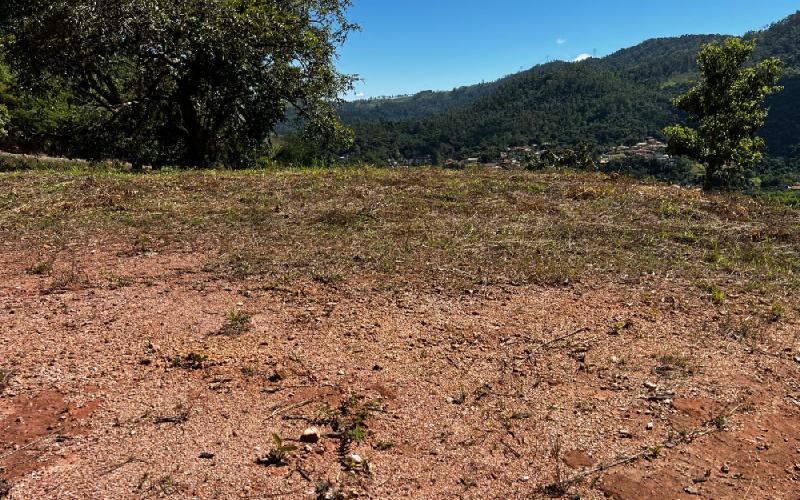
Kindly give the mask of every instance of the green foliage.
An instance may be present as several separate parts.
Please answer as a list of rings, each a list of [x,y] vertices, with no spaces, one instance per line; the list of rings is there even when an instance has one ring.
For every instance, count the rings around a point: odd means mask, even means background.
[[[11,98],[10,91],[11,75],[9,69],[4,63],[2,50],[2,46],[0,46],[0,140],[7,136],[8,132],[7,128],[10,120],[10,113],[7,105]]]
[[[674,125],[664,130],[669,139],[669,147],[672,152],[689,156],[703,163],[706,168],[704,187],[708,190],[716,184],[743,184],[745,169],[753,166],[763,158],[764,140],[756,135],[758,131],[765,123],[768,111],[763,105],[766,97],[783,89],[776,85],[782,70],[782,63],[774,58],[765,60],[751,67],[745,67],[755,48],[756,41],[746,42],[734,37],[721,44],[707,44],[698,56],[698,64],[701,76],[700,83],[674,101],[675,106],[686,111],[693,126]]]
[[[233,336],[242,334],[248,331],[251,327],[251,317],[249,314],[232,309],[226,313],[225,321],[223,325],[220,329],[217,334],[225,336]]]
[[[551,149],[573,149],[581,143],[594,144],[603,149],[622,144],[630,145],[650,136],[662,138],[664,126],[685,120],[686,113],[673,107],[672,101],[698,81],[697,54],[705,44],[725,42],[726,36],[683,36],[650,40],[606,57],[575,64],[556,62],[538,66],[491,83],[459,88],[449,92],[423,92],[415,95],[350,102],[339,106],[339,116],[356,130],[356,142],[350,153],[350,159],[385,164],[391,159],[425,159],[428,155],[432,164],[443,164],[446,159],[462,160],[467,157],[480,157],[484,161],[496,161],[503,148],[536,143]],[[762,132],[772,156],[756,164],[754,173],[764,187],[784,189],[800,179],[800,108],[797,104],[800,92],[800,12],[762,31],[748,34],[746,40],[759,40],[754,55],[755,61],[778,56],[786,62],[786,74],[781,83],[787,91],[770,96],[766,103],[771,111]],[[696,162],[682,158],[671,163],[638,161],[633,164],[616,162],[602,167],[607,172],[621,171],[646,176],[654,176],[683,184],[696,183],[703,173]],[[546,166],[537,159],[525,165],[534,170]]]
[[[355,27],[344,18],[350,0],[304,0],[296,2],[235,0],[206,0],[187,2],[176,0],[91,1],[8,0],[0,10],[0,30],[7,35],[9,60],[22,88],[33,97],[65,104],[59,115],[78,109],[80,128],[93,138],[86,156],[123,158],[139,165],[144,163],[206,166],[224,163],[234,166],[250,164],[270,148],[269,138],[276,124],[284,120],[288,106],[295,109],[313,135],[327,144],[348,136],[332,117],[337,94],[350,88],[352,79],[337,72],[334,63],[337,48]],[[45,128],[50,133],[59,126],[49,122]]]
[[[676,115],[668,106],[669,96],[662,95],[657,90],[625,79],[599,61],[589,61],[582,64],[556,62],[534,68],[501,81],[492,92],[480,96],[465,104],[426,118],[397,121],[366,121],[348,122],[356,130],[356,143],[352,155],[368,161],[385,162],[389,158],[418,158],[427,156],[459,159],[469,156],[498,157],[502,148],[536,143],[555,148],[590,143],[607,146],[628,142],[635,142],[642,137],[659,134],[659,124],[675,119]]]
[[[283,466],[287,465],[287,460],[290,454],[298,449],[297,446],[285,444],[279,434],[272,433],[273,447],[267,456],[256,460],[259,465],[274,466]]]
[[[715,285],[708,285],[707,290],[713,303],[720,306],[724,304],[726,298],[726,294],[722,289]]]
[[[0,138],[6,137],[7,133],[6,127],[10,119],[8,108],[4,105],[0,103]]]
[[[462,88],[449,92],[428,92],[391,99],[378,99],[348,103],[340,107],[339,113],[345,123],[352,125],[357,134],[353,157],[384,164],[388,158],[463,158],[469,156],[481,156],[484,161],[495,161],[504,147],[538,143],[553,149],[572,149],[581,144],[593,144],[603,147],[636,142],[647,136],[658,136],[664,125],[681,117],[670,105],[671,99],[686,87],[683,83],[666,85],[669,81],[682,82],[694,78],[696,54],[702,44],[720,37],[688,36],[675,39],[653,40],[607,57],[578,64],[559,62],[545,64],[491,83]],[[538,162],[532,162],[530,168],[542,168]]]

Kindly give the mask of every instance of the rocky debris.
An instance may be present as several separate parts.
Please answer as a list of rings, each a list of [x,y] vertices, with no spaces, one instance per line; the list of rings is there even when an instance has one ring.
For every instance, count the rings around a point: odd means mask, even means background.
[[[5,497],[10,495],[11,489],[11,484],[5,479],[0,477],[0,498],[5,498]]]
[[[696,495],[694,496],[700,495],[700,491],[696,488],[691,486],[688,486],[684,488],[684,492],[690,495]]]
[[[199,454],[199,458],[202,459],[210,460],[215,458],[215,454],[213,453],[204,451]]]
[[[346,456],[343,462],[346,468],[353,469],[359,469],[365,466],[365,462],[363,458],[357,454],[353,453]]]
[[[654,423],[652,422],[648,422],[646,425],[646,430],[651,431],[654,429]]]
[[[305,429],[300,437],[300,441],[304,443],[317,443],[321,438],[321,434],[320,430],[316,427],[310,427]]]
[[[619,437],[623,438],[624,439],[628,439],[633,438],[633,433],[629,430],[624,428],[620,428],[618,432]]]
[[[655,383],[651,381],[645,381],[644,384],[644,386],[648,389],[652,391],[654,391],[658,388],[658,384]]]

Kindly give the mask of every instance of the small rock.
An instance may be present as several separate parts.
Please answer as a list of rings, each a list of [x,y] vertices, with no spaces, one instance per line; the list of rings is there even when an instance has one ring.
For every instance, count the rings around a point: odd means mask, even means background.
[[[700,495],[700,491],[696,488],[691,486],[688,486],[684,488],[684,492],[690,495]]]
[[[530,477],[528,476],[522,476],[518,479],[522,482],[528,482],[530,479]]]
[[[648,422],[646,425],[646,430],[651,431],[654,429],[654,423],[652,422]]]
[[[800,363],[800,356],[795,356],[794,359],[795,362]]]
[[[202,459],[213,459],[215,456],[215,454],[210,452],[204,452],[206,451],[199,453],[199,458]]]
[[[315,443],[319,441],[321,437],[321,431],[316,427],[310,427],[305,429],[300,437],[300,441],[304,443]]]
[[[338,371],[337,374],[341,376],[345,375],[346,371],[342,369]]]
[[[610,359],[613,364],[619,364],[620,360],[617,356],[612,356]]]
[[[659,386],[655,383],[651,381],[645,381],[644,384],[645,387],[651,390],[656,390],[658,387]]]
[[[350,454],[348,457],[348,461],[355,466],[359,466],[363,464],[363,459],[360,455],[356,454]]]
[[[796,463],[794,466],[794,470],[796,471],[800,471],[800,463]]]
[[[623,429],[619,429],[619,436],[622,438],[626,438],[626,439],[634,437],[631,431],[627,429],[621,428]]]
[[[726,474],[730,472],[730,466],[727,464],[723,464],[720,470],[722,473]]]

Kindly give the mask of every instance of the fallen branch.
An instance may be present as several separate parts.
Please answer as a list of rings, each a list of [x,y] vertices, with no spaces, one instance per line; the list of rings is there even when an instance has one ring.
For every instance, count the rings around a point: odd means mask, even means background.
[[[146,461],[136,457],[132,456],[120,463],[111,467],[102,473],[100,474],[103,476],[107,475],[129,464],[136,463],[146,463]]]
[[[589,327],[583,327],[573,332],[554,339],[544,343],[540,345],[530,353],[531,356],[539,351],[547,348],[553,344],[573,337],[585,332],[590,331]]]
[[[314,402],[318,398],[312,398],[293,404],[292,404],[282,408],[276,408],[270,416],[270,419],[288,411],[300,408],[308,405]]]
[[[30,442],[1,456],[0,455],[0,460],[3,460],[13,455],[24,451],[36,444],[44,440],[46,438],[51,436],[49,435],[45,435]]]
[[[572,486],[593,475],[604,472],[616,467],[633,463],[648,457],[656,459],[657,455],[652,448],[635,454],[621,458],[613,462],[606,464],[602,464],[580,473],[560,482],[548,484],[540,488],[542,492],[546,493],[551,492],[565,492]],[[720,422],[736,413],[742,406],[738,405],[728,411],[720,413],[719,415],[706,421],[701,424],[691,432],[685,435],[676,441],[672,438],[667,438],[661,443],[660,448],[673,447],[679,444],[688,444],[700,437],[725,430],[719,423]]]

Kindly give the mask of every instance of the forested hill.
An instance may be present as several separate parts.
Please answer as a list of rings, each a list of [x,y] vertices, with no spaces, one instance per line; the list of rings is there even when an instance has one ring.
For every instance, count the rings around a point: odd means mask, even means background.
[[[538,66],[492,83],[460,88],[450,92],[429,92],[392,99],[359,101],[345,104],[340,110],[340,118],[355,129],[358,138],[353,154],[366,161],[384,162],[389,158],[412,158],[430,156],[436,159],[481,156],[492,159],[505,147],[533,143],[567,145],[586,143],[608,146],[640,140],[648,136],[659,136],[663,127],[680,117],[670,104],[673,98],[691,86],[696,78],[695,56],[703,44],[726,38],[718,35],[694,35],[650,40],[600,59],[593,59],[578,63],[554,62]],[[764,131],[772,154],[787,157],[800,156],[800,69],[800,16],[799,12],[763,31],[748,33],[746,37],[759,39],[757,58],[776,56],[787,62],[787,69],[782,82],[786,91],[770,100],[772,112]]]
[[[412,95],[406,95],[389,98],[366,99],[347,103],[339,109],[340,119],[347,123],[351,123],[361,120],[383,120],[394,121],[426,118],[470,102],[495,90],[503,83],[502,79],[495,82],[479,84],[457,88],[451,91],[425,91]]]

